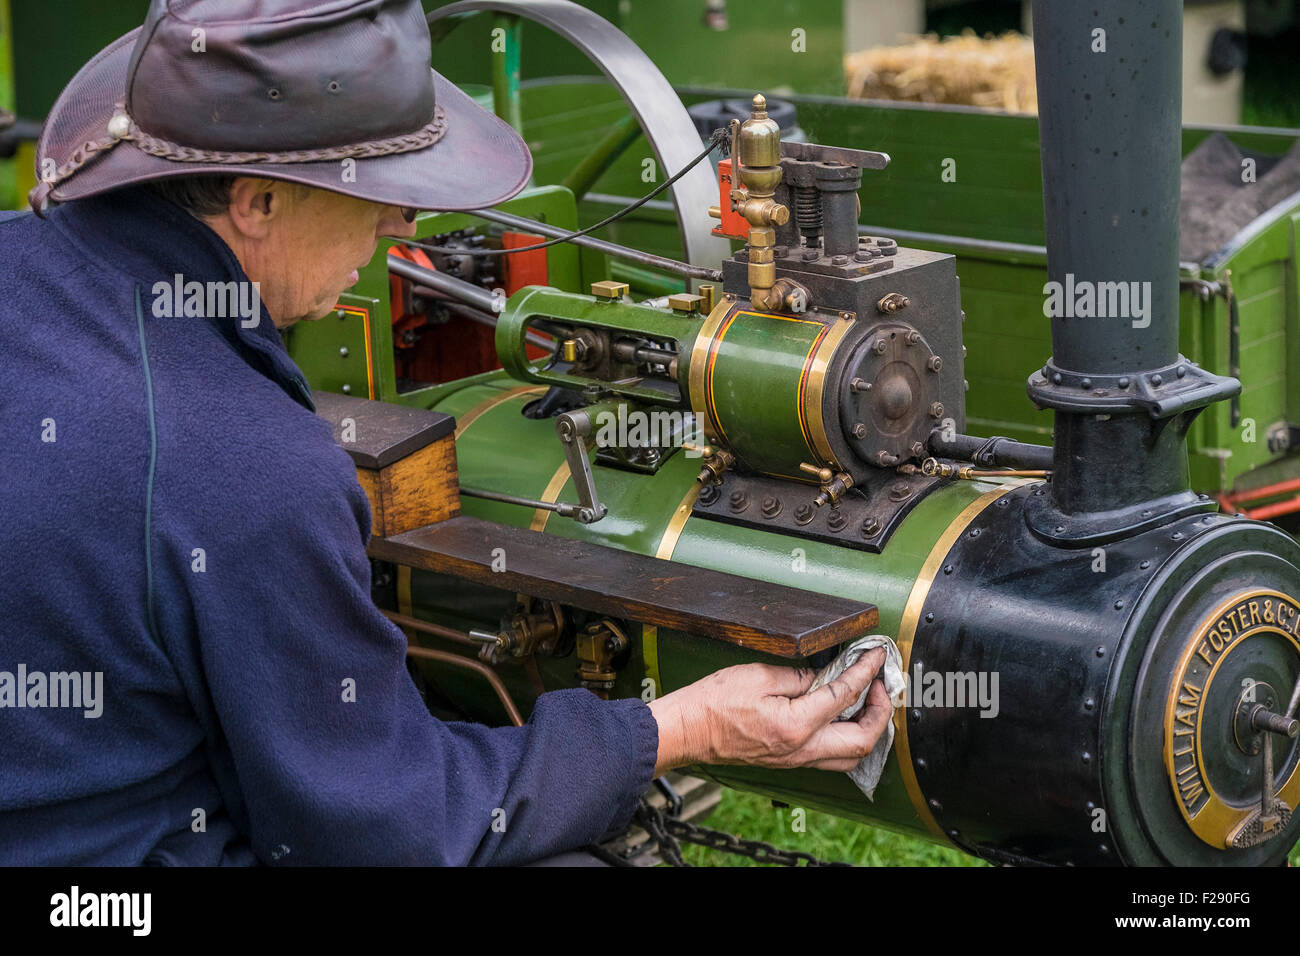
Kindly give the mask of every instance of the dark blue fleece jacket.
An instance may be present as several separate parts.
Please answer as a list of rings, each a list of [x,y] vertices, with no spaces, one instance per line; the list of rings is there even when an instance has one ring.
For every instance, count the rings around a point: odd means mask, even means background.
[[[428,714],[404,667],[405,638],[371,603],[367,541],[371,515],[349,459],[312,411],[309,391],[264,309],[254,328],[237,318],[159,317],[153,308],[155,283],[248,281],[231,251],[212,230],[146,189],[136,188],[55,207],[45,221],[28,214],[0,221],[0,764],[0,864],[341,863],[507,864],[525,861],[583,844],[627,820],[653,774],[658,738],[654,717],[640,699],[605,702],[580,689],[545,694],[522,729],[440,722]]]

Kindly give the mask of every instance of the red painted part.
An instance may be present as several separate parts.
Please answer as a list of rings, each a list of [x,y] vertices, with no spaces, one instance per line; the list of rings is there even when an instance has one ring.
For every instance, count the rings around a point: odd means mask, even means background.
[[[748,238],[749,224],[744,217],[732,210],[731,191],[733,184],[733,162],[732,157],[719,161],[718,169],[720,200],[719,205],[722,215],[720,225],[712,230],[713,234],[743,240]]]
[[[401,387],[437,384],[500,368],[493,328],[454,313],[446,323],[430,323],[428,316],[414,309],[410,294],[411,282],[390,274],[390,309],[392,317],[395,373]],[[513,270],[517,280],[521,276],[526,280],[519,284],[548,284],[544,249],[533,252],[506,254],[503,268],[510,274],[512,260],[541,255],[542,267],[539,275],[535,262]],[[434,268],[432,261],[422,249],[393,245],[391,253],[427,268]],[[545,237],[525,236],[514,245],[534,245]],[[547,354],[538,348],[532,358]]]
[[[506,280],[505,289],[508,297],[528,285],[548,285],[548,270],[547,249],[536,249],[528,251],[512,253],[506,256],[504,269]],[[547,237],[516,232],[507,231],[502,234],[503,247],[509,249],[538,244],[547,241]],[[541,358],[549,353],[537,346],[527,344],[526,353],[529,358]]]
[[[1226,497],[1230,502],[1237,503],[1262,499],[1293,492],[1300,492],[1300,478],[1284,481],[1254,489],[1234,493]]]
[[[1259,520],[1267,520],[1284,515],[1300,512],[1300,496],[1289,500],[1249,509],[1244,512],[1247,517]]]

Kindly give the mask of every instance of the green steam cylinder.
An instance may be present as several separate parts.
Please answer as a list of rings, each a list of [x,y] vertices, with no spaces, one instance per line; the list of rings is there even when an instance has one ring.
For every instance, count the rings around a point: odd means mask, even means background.
[[[906,654],[903,614],[924,564],[943,534],[973,502],[1007,486],[996,482],[959,481],[928,494],[904,520],[881,555],[690,516],[700,461],[679,450],[654,475],[596,466],[596,485],[609,515],[589,526],[546,512],[468,497],[461,498],[465,514],[775,583],[875,604],[879,609],[878,632],[897,637]],[[535,499],[577,501],[552,419],[528,419],[521,410],[546,391],[542,386],[524,384],[503,374],[456,390],[435,407],[459,420],[457,450],[463,486]],[[900,731],[872,803],[843,773],[807,769],[781,770],[734,766],[701,767],[692,771],[735,788],[935,840],[943,839],[924,825],[910,796],[899,756],[907,741]],[[610,696],[625,697],[667,693],[726,666],[750,661],[795,664],[703,636],[631,625],[632,654]],[[498,592],[476,591],[460,581],[420,571],[406,571],[410,587],[399,579],[399,599],[414,615],[456,627],[494,629],[512,604]],[[504,723],[504,711],[487,685],[475,675],[425,669],[436,690],[473,718],[489,723]],[[576,659],[538,657],[542,681],[548,690],[577,686]],[[498,667],[508,688],[526,714],[536,696],[519,662]]]

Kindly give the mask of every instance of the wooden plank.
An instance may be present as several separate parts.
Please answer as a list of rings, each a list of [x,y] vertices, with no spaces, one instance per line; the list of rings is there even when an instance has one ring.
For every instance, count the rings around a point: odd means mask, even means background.
[[[456,423],[452,417],[442,412],[323,392],[314,395],[318,415],[331,423],[334,429],[336,442],[350,454],[358,468],[383,469],[409,456],[453,432]]]
[[[504,590],[518,592],[616,617],[701,635],[781,657],[801,658],[871,632],[879,616],[873,605],[623,551],[597,544],[554,536],[463,515],[396,536],[372,539],[369,551],[373,557],[424,570],[443,573]],[[494,561],[505,570],[493,571]]]

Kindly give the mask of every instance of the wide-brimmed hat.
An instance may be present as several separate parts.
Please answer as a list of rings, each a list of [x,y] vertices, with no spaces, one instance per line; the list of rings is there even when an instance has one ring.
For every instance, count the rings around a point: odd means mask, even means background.
[[[152,0],[145,25],[110,44],[78,71],[51,109],[37,147],[33,207],[86,197],[128,185],[181,175],[223,173],[287,180],[387,204],[423,209],[464,210],[488,207],[516,195],[529,181],[533,159],[520,135],[431,68],[429,30],[419,0]]]

